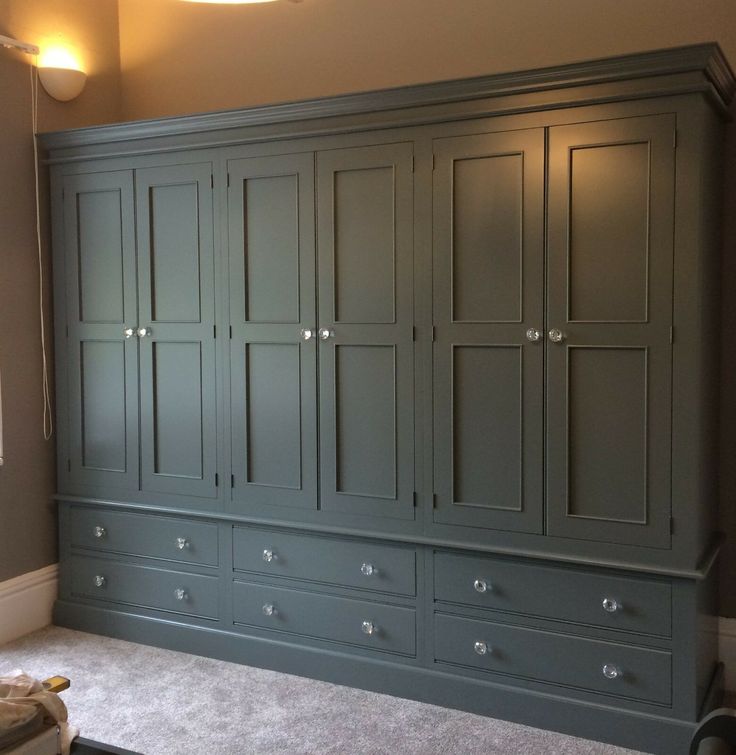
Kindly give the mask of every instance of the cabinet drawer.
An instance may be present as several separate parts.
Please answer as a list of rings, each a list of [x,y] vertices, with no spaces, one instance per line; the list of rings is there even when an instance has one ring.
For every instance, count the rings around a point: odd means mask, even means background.
[[[616,696],[669,705],[671,698],[671,653],[667,651],[626,645],[442,614],[435,614],[435,660],[529,679],[574,687]]]
[[[235,581],[233,587],[233,616],[236,623],[355,645],[406,655],[415,655],[415,609],[275,587]]]
[[[124,513],[100,509],[73,508],[71,512],[71,541],[73,546],[198,564],[216,566],[218,562],[218,534],[216,525],[179,518],[172,518],[146,514]]]
[[[218,578],[141,566],[102,559],[75,556],[71,558],[70,568],[72,593],[77,596],[149,608],[157,609],[206,618],[218,618]]]
[[[671,636],[671,586],[664,582],[602,574],[569,568],[544,567],[513,560],[435,553],[435,600],[444,601],[622,630],[665,636]]]
[[[236,527],[233,534],[234,569],[279,576],[288,577],[413,597],[416,593],[416,553],[414,549],[397,547],[366,541],[356,541],[292,533]]]

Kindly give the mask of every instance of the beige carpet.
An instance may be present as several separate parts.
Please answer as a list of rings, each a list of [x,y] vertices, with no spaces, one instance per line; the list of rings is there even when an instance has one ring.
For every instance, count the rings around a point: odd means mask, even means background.
[[[19,667],[39,678],[60,674],[72,678],[72,687],[62,695],[70,711],[70,720],[81,729],[82,735],[149,755],[323,755],[632,755],[632,751],[430,705],[273,672],[140,645],[50,626],[0,648],[0,674]]]

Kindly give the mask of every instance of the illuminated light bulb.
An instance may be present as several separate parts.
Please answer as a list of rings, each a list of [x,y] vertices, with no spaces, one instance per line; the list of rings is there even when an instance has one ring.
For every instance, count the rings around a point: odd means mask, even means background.
[[[78,71],[84,71],[78,57],[69,49],[59,46],[42,49],[39,59],[39,68],[49,68],[66,69]]]

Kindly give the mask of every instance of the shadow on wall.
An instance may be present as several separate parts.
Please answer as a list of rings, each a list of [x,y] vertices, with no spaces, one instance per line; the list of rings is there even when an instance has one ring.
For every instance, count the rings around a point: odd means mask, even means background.
[[[722,616],[736,617],[736,462],[736,369],[736,351],[732,335],[736,330],[736,101],[731,108],[732,121],[728,124],[724,155],[725,179],[723,221],[722,312],[721,332],[722,346],[721,387],[721,401],[720,502],[720,527],[726,533],[727,539],[721,558],[720,575],[720,612]]]

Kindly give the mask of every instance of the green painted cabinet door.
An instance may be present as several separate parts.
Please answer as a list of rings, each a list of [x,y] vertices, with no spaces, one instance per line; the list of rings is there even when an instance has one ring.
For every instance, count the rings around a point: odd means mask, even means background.
[[[141,490],[209,497],[216,497],[216,477],[217,418],[216,414],[213,196],[211,184],[211,163],[150,168],[136,171],[139,307],[138,337],[140,364]]]
[[[230,298],[232,331],[231,346],[231,411],[233,498],[236,509],[259,504],[317,508],[317,432],[314,183],[314,154],[310,153],[233,160],[228,163],[230,185],[228,195]]]
[[[318,153],[317,199],[319,280],[320,470],[320,505],[323,510],[378,517],[412,518],[414,514],[413,317],[412,269],[413,265],[413,184],[411,143],[331,150]]]
[[[673,262],[674,116],[662,115],[550,128],[549,167],[547,465],[548,533],[557,536],[667,548],[670,542],[671,344]]]
[[[137,489],[139,477],[138,439],[138,362],[137,339],[134,335],[137,319],[135,239],[133,175],[131,171],[71,175],[64,178],[63,195],[65,264],[68,339],[69,475],[71,484],[110,486],[116,488]]]
[[[434,141],[433,206],[433,263],[434,482],[435,498],[434,521],[440,523],[538,533],[543,529],[543,441],[544,345],[543,326],[544,264],[544,129],[535,129],[438,139]]]

